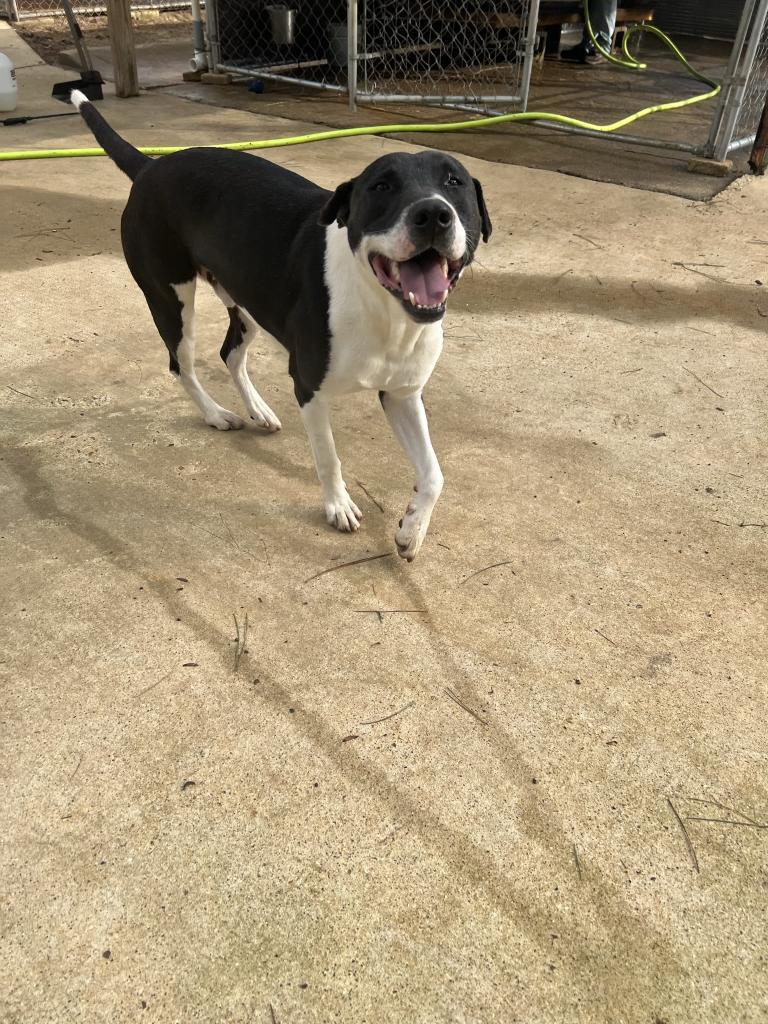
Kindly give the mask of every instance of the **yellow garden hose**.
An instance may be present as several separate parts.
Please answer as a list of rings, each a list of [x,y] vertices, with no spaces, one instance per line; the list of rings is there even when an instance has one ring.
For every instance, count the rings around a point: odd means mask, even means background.
[[[504,123],[546,121],[606,134],[615,132],[649,115],[678,109],[714,98],[720,91],[720,85],[694,68],[668,36],[655,26],[645,24],[632,26],[625,32],[623,42],[624,60],[613,56],[602,48],[595,38],[589,17],[588,0],[584,0],[584,15],[588,33],[598,51],[613,64],[632,70],[643,70],[647,66],[633,57],[628,48],[630,37],[646,31],[661,39],[690,75],[708,86],[707,91],[686,99],[660,103],[645,108],[609,124],[595,124],[558,113],[528,111],[453,122],[439,122],[380,125],[318,131],[302,135],[277,138],[213,144],[214,148],[237,150],[255,150],[276,148],[349,137],[413,133],[434,133],[453,132],[488,127]],[[24,150],[0,152],[0,161],[103,156],[105,150],[96,147],[75,149]],[[171,154],[192,147],[186,146],[149,146],[137,148],[144,154],[154,156]]]
[[[584,15],[587,32],[596,50],[609,62],[617,66],[631,70],[645,70],[647,65],[639,61],[629,52],[628,45],[630,40],[634,35],[646,32],[658,37],[670,50],[675,57],[685,68],[692,77],[714,88],[712,95],[716,95],[721,90],[718,84],[694,68],[669,36],[652,24],[643,24],[630,26],[624,33],[622,43],[623,60],[615,56],[604,48],[597,39],[593,30],[590,17],[588,0],[584,0]],[[710,94],[695,97],[687,102],[699,102],[704,99],[711,98]]]

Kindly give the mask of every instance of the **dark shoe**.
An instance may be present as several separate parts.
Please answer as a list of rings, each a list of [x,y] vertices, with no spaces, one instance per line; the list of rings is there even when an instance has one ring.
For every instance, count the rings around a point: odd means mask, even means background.
[[[586,65],[594,65],[602,63],[605,58],[600,54],[596,50],[592,45],[587,45],[582,42],[572,47],[567,48],[561,51],[560,55],[560,59],[565,62],[573,64]]]

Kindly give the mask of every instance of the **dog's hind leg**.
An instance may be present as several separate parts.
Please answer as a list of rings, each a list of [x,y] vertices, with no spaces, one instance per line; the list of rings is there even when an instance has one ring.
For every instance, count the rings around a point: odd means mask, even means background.
[[[253,320],[229,299],[218,287],[214,285],[217,294],[227,306],[230,323],[220,354],[228,369],[245,405],[250,417],[255,423],[271,432],[281,430],[280,420],[263,399],[248,376],[246,365],[248,348],[257,333],[257,328]]]
[[[202,387],[196,375],[194,361],[194,312],[195,278],[187,282],[163,286],[157,285],[143,289],[153,319],[170,353],[170,370],[175,375],[202,413],[206,423],[220,430],[239,429],[244,426],[244,421],[233,413],[218,405]]]

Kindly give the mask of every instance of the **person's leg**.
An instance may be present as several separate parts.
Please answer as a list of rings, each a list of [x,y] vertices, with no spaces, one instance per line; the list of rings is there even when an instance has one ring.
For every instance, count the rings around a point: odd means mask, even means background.
[[[612,43],[616,20],[617,8],[617,0],[589,0],[589,11],[592,30],[600,46],[607,51],[611,50]],[[585,27],[584,44],[592,44]]]
[[[617,8],[617,0],[589,0],[590,23],[595,36],[601,48],[606,51],[610,51],[615,27]],[[574,64],[592,64],[601,62],[603,58],[595,47],[585,25],[584,31],[581,42],[574,46],[563,50],[560,55],[562,60]]]

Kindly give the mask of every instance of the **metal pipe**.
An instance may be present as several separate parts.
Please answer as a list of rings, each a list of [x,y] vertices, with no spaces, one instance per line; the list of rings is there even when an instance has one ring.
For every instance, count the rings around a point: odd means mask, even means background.
[[[206,31],[208,54],[209,68],[219,71],[221,54],[219,34],[218,0],[206,0]]]
[[[757,49],[760,43],[765,21],[768,14],[768,0],[760,0],[756,9],[749,38],[739,73],[734,82],[732,101],[724,114],[713,155],[715,160],[726,160],[729,148],[743,103],[747,85],[753,69]]]
[[[205,34],[204,33],[200,0],[190,0],[191,6],[193,45],[193,57],[190,62],[192,70],[208,70],[208,56],[206,50]]]
[[[281,62],[259,67],[260,72],[280,74],[282,78],[283,73],[292,70],[303,69],[327,66],[329,62],[327,58],[323,58],[312,61],[305,61],[298,59],[291,62]],[[248,72],[248,69],[240,69]]]
[[[538,23],[539,0],[530,0],[528,15],[528,21],[523,53],[523,66],[521,96],[521,108],[523,112],[527,110],[531,76],[535,52],[537,23]]]
[[[462,109],[460,105],[469,104],[475,105],[468,109],[478,109],[478,104],[484,104],[492,102],[516,105],[521,102],[521,95],[505,96],[431,96],[390,93],[366,92],[361,91],[356,95],[359,101],[372,101],[384,103],[419,104],[426,105],[443,105],[455,107]]]
[[[348,0],[347,7],[347,86],[349,101],[349,110],[354,113],[357,108],[357,81],[358,59],[358,5],[357,0]]]
[[[443,43],[424,43],[398,47],[393,47],[369,52],[365,51],[358,54],[359,61],[371,60],[387,56],[431,52],[442,50],[445,48]]]
[[[361,25],[362,31],[362,40],[358,39],[358,50],[362,47],[365,51],[369,41],[367,16],[368,14],[368,1],[364,0],[362,7]],[[360,61],[362,61],[362,71],[363,87],[365,91],[368,91],[368,63],[364,55],[358,54],[358,72],[360,68]],[[356,81],[356,92],[359,87],[359,77]]]
[[[756,138],[756,133],[752,133],[751,135],[743,137],[742,138],[731,142],[728,147],[728,154],[735,151],[752,145]]]
[[[576,135],[581,135],[606,141],[613,139],[624,142],[646,146],[652,148],[673,149],[696,154],[703,152],[703,146],[691,144],[670,142],[646,138],[618,132],[605,133],[564,124],[539,119],[523,123],[533,126]],[[479,107],[471,105],[455,104],[452,109],[462,110],[487,116],[501,116],[507,112],[484,107]]]
[[[737,72],[728,83],[728,95],[723,104],[721,119],[712,143],[712,159],[717,160],[725,160],[728,155],[728,147],[733,134],[744,97],[744,93],[752,71],[768,11],[768,0],[758,0],[756,7],[749,39],[737,66]],[[741,32],[741,25],[739,25],[739,35]]]
[[[483,116],[492,116],[504,113],[500,111],[492,111],[488,108],[484,106],[480,106],[473,104],[460,103],[450,104],[448,109],[471,112]]]
[[[217,66],[219,70],[246,77],[254,77],[271,81],[287,83],[317,90],[339,92],[343,93],[347,91],[346,86],[316,82],[285,75],[272,73],[259,69],[250,69],[222,63]]]
[[[61,0],[61,2],[74,44],[78,54],[82,71],[93,71],[93,66],[80,27],[76,19],[70,0]]]
[[[685,143],[672,142],[648,138],[617,132],[604,133],[569,125],[553,122],[535,120],[528,123],[541,128],[608,141],[613,140],[653,148],[675,150],[695,154],[703,152],[703,146]]]
[[[750,0],[745,5],[729,57],[727,68],[721,83],[721,90],[716,102],[716,107],[705,148],[705,154],[711,158],[713,153],[720,128],[726,103],[728,101],[743,47],[757,0]]]

